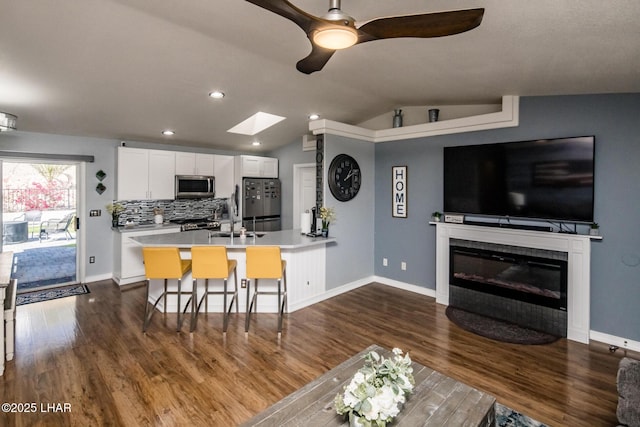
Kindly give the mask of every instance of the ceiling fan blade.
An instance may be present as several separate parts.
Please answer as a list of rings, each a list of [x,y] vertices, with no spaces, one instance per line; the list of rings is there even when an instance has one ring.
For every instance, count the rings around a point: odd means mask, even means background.
[[[320,19],[296,7],[287,0],[246,0],[249,2],[290,20],[296,24],[308,34],[312,29],[320,20]]]
[[[319,46],[312,42],[312,50],[310,54],[305,58],[299,61],[296,65],[297,70],[301,72],[306,74],[310,74],[323,68],[331,57],[335,52],[334,50],[323,48]]]
[[[382,39],[406,37],[425,38],[448,36],[468,31],[480,25],[484,12],[484,8],[473,9],[413,15],[399,16],[375,19],[364,24],[358,28],[359,39],[358,43]]]

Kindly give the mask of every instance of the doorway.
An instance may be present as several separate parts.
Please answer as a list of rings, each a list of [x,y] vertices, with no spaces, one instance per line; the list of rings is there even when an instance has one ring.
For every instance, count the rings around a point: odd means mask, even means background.
[[[294,165],[293,211],[293,228],[298,230],[301,226],[300,220],[302,213],[311,212],[311,208],[316,206],[316,163],[310,163],[308,164],[298,164]]]
[[[6,161],[2,162],[2,252],[13,251],[13,264],[12,277],[18,280],[18,294],[76,284],[78,279],[77,220],[77,188],[79,168],[77,163],[46,161]]]

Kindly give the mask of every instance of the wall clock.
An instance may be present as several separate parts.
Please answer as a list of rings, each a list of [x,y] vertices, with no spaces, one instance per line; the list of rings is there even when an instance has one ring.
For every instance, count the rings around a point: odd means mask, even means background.
[[[358,194],[361,184],[361,173],[360,168],[356,160],[352,157],[346,154],[339,154],[331,161],[328,172],[328,183],[330,191],[335,198],[340,201],[348,201],[352,199]]]

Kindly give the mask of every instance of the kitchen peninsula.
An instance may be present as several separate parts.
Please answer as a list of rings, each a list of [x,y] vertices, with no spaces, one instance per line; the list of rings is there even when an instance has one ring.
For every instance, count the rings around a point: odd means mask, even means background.
[[[142,246],[161,246],[179,247],[183,259],[191,259],[190,249],[195,246],[226,246],[229,259],[235,259],[238,263],[237,269],[239,293],[239,312],[245,312],[246,288],[241,287],[242,279],[246,277],[245,270],[246,261],[245,249],[250,246],[280,246],[282,253],[282,258],[287,261],[288,313],[317,302],[318,297],[325,293],[326,261],[326,247],[337,243],[335,238],[309,237],[296,230],[287,230],[268,232],[248,233],[247,237],[241,238],[236,234],[203,230],[188,231],[132,237],[131,240]],[[264,295],[259,298],[257,312],[277,312],[276,296]],[[221,298],[209,296],[209,312],[223,312],[223,307]],[[160,280],[151,282],[150,301],[154,301],[162,293],[162,284]],[[177,312],[177,297],[169,296],[167,303],[167,312]],[[190,275],[183,282],[183,289],[191,290],[192,282]],[[169,288],[176,289],[177,281],[169,281]],[[271,286],[268,280],[261,280],[261,286]],[[215,281],[210,281],[210,286],[222,286]],[[199,290],[204,288],[204,283],[197,282]],[[158,304],[158,309],[164,310],[161,300]],[[233,277],[229,281],[229,286],[233,287]]]

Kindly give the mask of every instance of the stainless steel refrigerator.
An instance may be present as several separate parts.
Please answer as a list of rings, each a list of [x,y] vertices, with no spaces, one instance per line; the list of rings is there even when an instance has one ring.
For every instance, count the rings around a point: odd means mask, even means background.
[[[279,179],[273,178],[243,178],[243,226],[250,231],[274,231],[281,230],[281,184]]]

